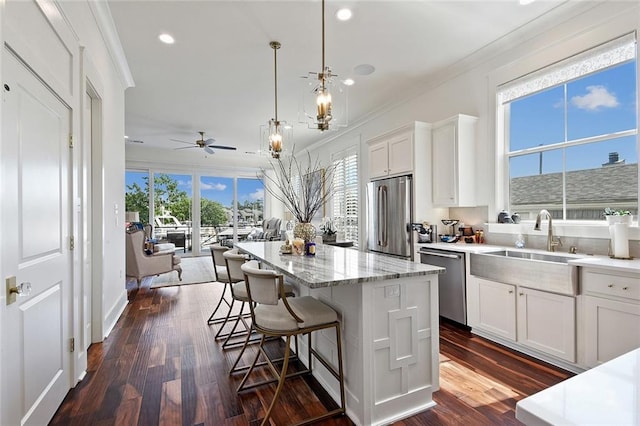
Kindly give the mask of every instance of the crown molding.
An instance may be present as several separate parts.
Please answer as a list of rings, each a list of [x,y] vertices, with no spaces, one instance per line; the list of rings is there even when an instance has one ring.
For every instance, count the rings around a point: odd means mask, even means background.
[[[98,28],[106,46],[124,88],[134,87],[135,83],[132,75],[123,49],[109,8],[107,2],[101,1],[89,1],[87,2],[96,22]]]

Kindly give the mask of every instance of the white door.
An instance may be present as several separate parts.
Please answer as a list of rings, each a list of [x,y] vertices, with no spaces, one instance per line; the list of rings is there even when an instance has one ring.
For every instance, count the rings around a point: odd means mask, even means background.
[[[1,174],[2,190],[1,256],[4,274],[15,276],[17,283],[31,282],[31,294],[18,299],[9,305],[6,297],[0,307],[2,330],[2,396],[0,425],[46,425],[71,387],[70,373],[69,328],[71,316],[71,256],[69,250],[70,210],[68,196],[70,189],[69,150],[68,145],[71,111],[46,86],[9,52],[5,50],[3,75],[2,142]]]

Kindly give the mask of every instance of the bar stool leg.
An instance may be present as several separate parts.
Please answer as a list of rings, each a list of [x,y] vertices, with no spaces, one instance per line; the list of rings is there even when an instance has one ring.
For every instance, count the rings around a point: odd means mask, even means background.
[[[280,375],[278,385],[275,394],[268,410],[261,424],[263,426],[267,424],[270,417],[272,411],[278,399],[283,387],[284,383],[286,379],[286,375],[288,366],[290,350],[290,345],[291,335],[287,335],[286,340],[286,344],[284,357],[284,361]]]
[[[224,317],[219,318],[215,318],[215,315],[222,303],[224,301],[230,309],[230,305],[225,296],[227,291],[228,285],[228,283],[224,283],[224,288],[221,297],[211,315],[207,321],[208,326],[209,325],[216,324],[223,322],[226,318],[226,316]]]

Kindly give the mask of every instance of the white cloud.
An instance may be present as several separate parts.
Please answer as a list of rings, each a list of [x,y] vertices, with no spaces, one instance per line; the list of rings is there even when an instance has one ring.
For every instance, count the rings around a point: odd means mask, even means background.
[[[260,200],[264,199],[264,189],[257,189],[257,190],[249,195],[250,199],[255,200]]]
[[[228,187],[224,184],[220,183],[212,184],[208,184],[201,181],[201,190],[212,190],[223,191]]]
[[[588,86],[587,89],[588,93],[582,96],[575,96],[571,98],[571,104],[581,109],[593,111],[596,111],[602,108],[613,108],[618,106],[619,104],[615,94],[609,92],[606,87],[598,85],[596,86]]]

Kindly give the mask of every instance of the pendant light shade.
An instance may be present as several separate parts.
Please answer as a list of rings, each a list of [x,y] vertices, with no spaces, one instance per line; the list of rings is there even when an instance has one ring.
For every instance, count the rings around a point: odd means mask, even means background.
[[[312,72],[302,78],[303,86],[299,121],[308,124],[310,128],[315,128],[321,131],[330,130],[346,126],[348,109],[347,96],[347,86],[343,84],[325,63],[325,1],[322,0],[322,70],[318,73]]]
[[[280,121],[278,117],[278,106],[277,71],[277,51],[282,46],[278,41],[273,41],[269,43],[274,53],[274,117],[268,121],[268,136],[269,152],[273,158],[279,158],[282,151],[283,151],[285,139],[283,135],[284,131],[290,127],[286,125],[286,122]]]

